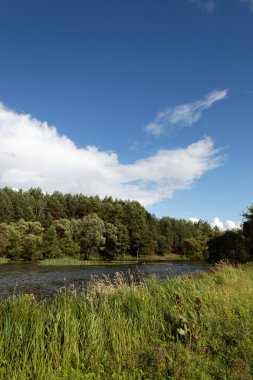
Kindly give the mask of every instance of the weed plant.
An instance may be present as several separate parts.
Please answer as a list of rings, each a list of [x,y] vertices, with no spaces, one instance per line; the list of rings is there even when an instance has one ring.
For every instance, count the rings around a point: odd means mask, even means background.
[[[129,273],[126,277],[118,272],[111,281],[107,276],[100,281],[93,281],[86,289],[64,288],[55,299],[39,301],[31,294],[0,301],[0,379],[17,380],[64,380],[99,379],[103,380],[180,379],[211,379],[248,380],[253,378],[253,300],[252,296],[253,274],[253,266],[232,267],[223,263],[215,266],[208,273],[170,278],[159,280],[155,278],[144,279],[140,276],[136,279]]]

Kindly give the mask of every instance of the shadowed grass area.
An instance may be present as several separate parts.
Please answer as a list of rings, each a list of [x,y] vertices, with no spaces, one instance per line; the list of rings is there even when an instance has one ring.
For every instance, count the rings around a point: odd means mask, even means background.
[[[77,379],[203,379],[252,379],[253,373],[253,299],[252,295],[253,275],[253,266],[241,266],[236,268],[223,264],[218,264],[209,273],[165,279],[161,281],[154,278],[134,280],[129,273],[127,279],[118,272],[112,281],[105,277],[103,281],[91,284],[88,288],[78,293],[74,288],[65,289],[54,299],[38,302],[32,294],[0,301],[0,379],[11,379],[15,380],[36,379],[44,380]]]

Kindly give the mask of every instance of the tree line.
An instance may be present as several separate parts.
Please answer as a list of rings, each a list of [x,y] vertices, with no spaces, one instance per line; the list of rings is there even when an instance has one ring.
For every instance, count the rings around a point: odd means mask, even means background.
[[[227,255],[245,262],[252,254],[252,234],[253,228],[252,207],[246,215],[242,230],[222,233],[212,227],[205,221],[200,220],[196,223],[187,220],[168,217],[158,218],[148,212],[145,208],[135,201],[113,200],[110,196],[102,199],[96,196],[87,196],[80,194],[64,194],[57,192],[50,194],[45,194],[38,188],[25,191],[15,191],[9,188],[2,188],[0,192],[0,256],[15,260],[21,260],[36,261],[48,258],[55,258],[67,256],[85,259],[92,257],[107,259],[124,258],[127,254],[136,257],[152,255],[164,255],[168,253],[182,254],[190,258],[207,258],[211,260],[222,259]]]

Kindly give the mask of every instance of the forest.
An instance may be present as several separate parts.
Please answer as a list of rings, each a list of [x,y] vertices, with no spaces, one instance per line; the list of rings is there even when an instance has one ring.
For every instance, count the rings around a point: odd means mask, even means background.
[[[16,191],[7,187],[0,190],[0,257],[12,260],[37,261],[54,258],[69,257],[87,260],[91,257],[105,260],[120,259],[124,260],[127,254],[136,257],[158,255],[162,256],[171,253],[181,254],[190,259],[205,259],[211,261],[226,259],[237,262],[245,262],[253,258],[253,205],[245,212],[241,229],[223,232],[211,227],[208,222],[201,220],[194,223],[187,220],[168,217],[158,218],[150,213],[136,201],[124,201],[108,197],[101,199],[97,196],[87,196],[80,194],[45,193],[39,188],[32,188],[27,191]]]

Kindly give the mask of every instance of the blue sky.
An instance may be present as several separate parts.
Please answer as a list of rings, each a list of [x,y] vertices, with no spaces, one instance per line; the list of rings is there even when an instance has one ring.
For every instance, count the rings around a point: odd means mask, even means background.
[[[253,1],[248,0],[152,0],[91,0],[9,0],[0,3],[0,186],[27,189],[31,186],[41,186],[45,191],[80,192],[89,195],[111,196],[126,199],[137,199],[158,217],[166,215],[181,218],[200,218],[229,227],[234,225],[227,221],[241,221],[241,214],[253,201],[252,149],[253,133]]]

